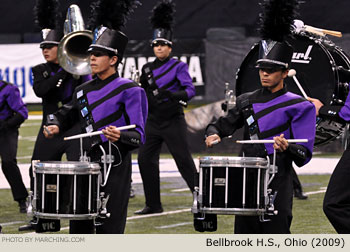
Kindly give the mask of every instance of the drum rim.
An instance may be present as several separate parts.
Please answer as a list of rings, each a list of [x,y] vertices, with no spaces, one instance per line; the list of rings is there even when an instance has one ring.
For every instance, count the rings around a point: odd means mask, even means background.
[[[263,168],[267,169],[269,166],[267,159],[259,157],[241,157],[209,156],[204,156],[206,157],[201,157],[199,161],[200,167],[223,167],[228,166],[229,168],[232,167],[253,168],[259,168],[259,169]]]
[[[36,162],[34,165],[34,171],[35,173],[46,174],[62,174],[73,175],[94,174],[98,174],[100,171],[101,167],[97,163],[87,162],[69,161],[65,162],[57,161],[46,161],[44,162]]]
[[[200,209],[199,208],[199,212],[206,213],[218,214],[225,215],[236,215],[255,216],[263,215],[266,213],[266,209],[264,208],[222,208],[214,207],[216,208],[208,207],[204,207]]]
[[[33,215],[39,218],[46,219],[66,219],[77,220],[81,220],[92,219],[97,218],[98,214],[96,211],[96,213],[84,214],[64,214],[46,213],[41,212],[35,211],[37,212],[33,212]]]

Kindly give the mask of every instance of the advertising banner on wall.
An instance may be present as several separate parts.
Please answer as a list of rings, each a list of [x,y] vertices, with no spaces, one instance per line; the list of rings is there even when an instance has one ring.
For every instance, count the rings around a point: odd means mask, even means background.
[[[18,87],[21,93],[22,98],[25,103],[40,103],[41,99],[37,97],[34,93],[32,88],[33,82],[31,68],[37,64],[45,62],[38,44],[13,44],[9,45],[0,45],[0,79],[14,84]]]
[[[25,103],[41,103],[41,99],[36,96],[33,90],[33,81],[31,68],[36,65],[45,62],[38,44],[12,44],[8,45],[0,45],[0,79],[15,84],[19,88],[22,98]],[[189,72],[192,78],[197,91],[196,99],[202,99],[202,95],[204,94],[205,71],[204,64],[205,62],[203,41],[199,40],[191,40],[187,41],[179,41],[176,46],[174,46],[172,56],[176,57],[183,61],[189,65]],[[148,62],[154,60],[153,50],[148,41],[130,41],[128,48],[124,56],[123,64],[120,64],[119,69],[119,74],[125,78],[130,78],[132,71],[138,70],[141,71],[143,65]]]

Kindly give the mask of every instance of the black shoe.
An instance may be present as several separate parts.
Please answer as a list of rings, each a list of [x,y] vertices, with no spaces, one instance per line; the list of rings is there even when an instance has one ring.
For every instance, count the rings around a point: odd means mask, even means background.
[[[0,224],[0,234],[2,234],[2,226]]]
[[[18,201],[19,208],[19,212],[22,213],[27,213],[27,203],[26,199],[23,199]]]
[[[141,210],[136,211],[133,213],[140,215],[150,214],[161,213],[163,212],[163,208],[162,207],[158,208],[152,208],[148,206],[146,206]]]
[[[18,231],[25,231],[32,230],[36,230],[37,223],[37,219],[34,217],[32,220],[31,219],[27,225],[20,226],[18,229]]]
[[[294,197],[299,199],[301,200],[305,200],[309,197],[301,191],[299,190],[295,190],[294,193]]]

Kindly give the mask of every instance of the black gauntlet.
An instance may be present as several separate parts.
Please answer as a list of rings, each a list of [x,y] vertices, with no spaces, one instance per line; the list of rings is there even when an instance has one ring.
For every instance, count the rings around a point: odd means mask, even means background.
[[[304,164],[308,156],[308,151],[304,146],[297,144],[289,144],[287,151],[290,156],[296,165],[300,167],[301,166]]]

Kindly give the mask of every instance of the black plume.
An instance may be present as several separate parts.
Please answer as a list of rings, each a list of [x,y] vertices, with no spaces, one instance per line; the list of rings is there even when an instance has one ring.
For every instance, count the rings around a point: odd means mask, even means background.
[[[102,25],[110,29],[119,30],[124,27],[127,21],[128,17],[134,10],[137,6],[142,4],[136,0],[99,0],[96,2],[92,3],[91,8],[91,13],[87,27],[88,29],[93,30],[98,26]]]
[[[175,4],[170,0],[164,0],[159,2],[158,2],[156,6],[153,8],[152,12],[153,12],[151,17],[150,20],[152,24],[153,28],[163,28],[168,30],[172,30],[174,23],[174,18],[173,16],[175,12]]]
[[[57,25],[57,20],[59,19],[58,4],[59,6],[58,0],[37,0],[34,9],[35,23],[42,29],[55,29]]]
[[[260,15],[260,19],[261,25],[260,32],[262,39],[268,40],[272,40],[282,42],[287,36],[291,34],[292,26],[294,22],[298,15],[299,1],[297,0],[264,0],[260,5],[262,6],[263,10]]]

